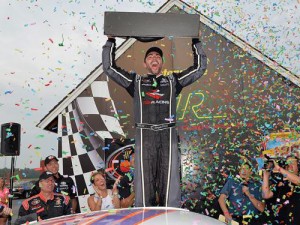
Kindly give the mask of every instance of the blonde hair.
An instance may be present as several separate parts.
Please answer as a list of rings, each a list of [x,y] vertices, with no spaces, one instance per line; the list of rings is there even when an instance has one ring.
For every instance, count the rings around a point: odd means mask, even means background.
[[[94,179],[96,175],[100,175],[104,177],[105,178],[106,177],[105,170],[103,169],[101,169],[96,172],[92,172],[90,179],[90,181],[93,185],[94,183]]]

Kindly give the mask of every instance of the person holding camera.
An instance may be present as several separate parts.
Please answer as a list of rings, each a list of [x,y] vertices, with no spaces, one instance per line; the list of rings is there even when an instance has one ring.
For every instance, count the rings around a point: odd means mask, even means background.
[[[269,216],[268,220],[269,224],[278,224],[291,225],[300,224],[300,218],[299,214],[300,210],[300,181],[298,164],[298,160],[295,156],[291,156],[286,158],[285,162],[273,160],[269,162],[263,173],[263,182],[262,184],[263,198],[267,200],[267,208],[269,212]]]

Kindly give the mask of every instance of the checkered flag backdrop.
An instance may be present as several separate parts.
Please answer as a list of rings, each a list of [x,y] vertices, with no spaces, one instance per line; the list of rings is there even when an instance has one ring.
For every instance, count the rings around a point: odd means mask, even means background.
[[[90,182],[90,178],[91,172],[101,168],[105,168],[104,157],[105,145],[104,138],[124,138],[124,133],[120,125],[116,108],[113,101],[110,96],[108,85],[108,80],[106,76],[102,75],[96,80],[61,113],[58,118],[58,156],[60,159],[60,172],[65,175],[69,175],[75,182],[77,192],[80,211],[84,212],[88,210],[87,201],[87,197],[94,192]]]

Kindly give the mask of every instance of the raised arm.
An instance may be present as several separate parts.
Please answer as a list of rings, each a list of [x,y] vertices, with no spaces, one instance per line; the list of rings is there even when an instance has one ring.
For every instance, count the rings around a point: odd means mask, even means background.
[[[273,197],[273,193],[270,189],[269,183],[270,173],[269,171],[265,170],[263,171],[263,175],[262,192],[262,197],[265,199],[269,199]]]
[[[102,201],[102,197],[100,196],[101,197],[96,197],[96,203],[94,200],[94,196],[89,196],[87,200],[88,205],[91,211],[96,211],[101,210]]]
[[[279,167],[279,168],[278,172],[282,174],[285,179],[288,180],[294,184],[298,186],[300,185],[300,177],[294,174],[283,168]]]
[[[274,171],[276,171],[282,174],[284,178],[285,179],[289,181],[298,186],[300,185],[300,177],[294,173],[290,171],[279,166],[277,162],[275,161],[273,161],[274,165]],[[296,161],[296,166],[298,166],[297,163]]]
[[[102,59],[103,69],[106,75],[110,77],[113,80],[120,85],[125,88],[128,88],[133,81],[134,81],[135,75],[134,73],[130,73],[116,66],[115,59],[115,55],[116,47],[115,38],[113,38],[109,37],[107,41],[103,47],[102,55]]]
[[[177,77],[179,84],[183,87],[184,87],[194,82],[198,79],[205,73],[207,66],[207,58],[205,52],[203,51],[201,41],[197,38],[193,38],[192,41],[192,46],[194,62],[192,66],[191,66],[185,70],[175,75]]]

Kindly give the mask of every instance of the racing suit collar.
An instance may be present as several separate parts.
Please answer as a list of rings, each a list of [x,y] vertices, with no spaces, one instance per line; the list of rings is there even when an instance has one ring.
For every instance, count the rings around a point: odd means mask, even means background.
[[[56,187],[57,185],[61,180],[63,178],[63,174],[62,176],[59,172],[56,174],[57,176],[54,175],[54,177],[53,175],[55,182]]]
[[[162,76],[162,74],[156,75],[148,73],[147,76],[152,77],[158,78]]]
[[[46,202],[45,203],[49,200],[53,200],[54,199],[54,195],[53,191],[49,199],[46,198],[42,193],[41,191],[38,195],[42,201]]]

